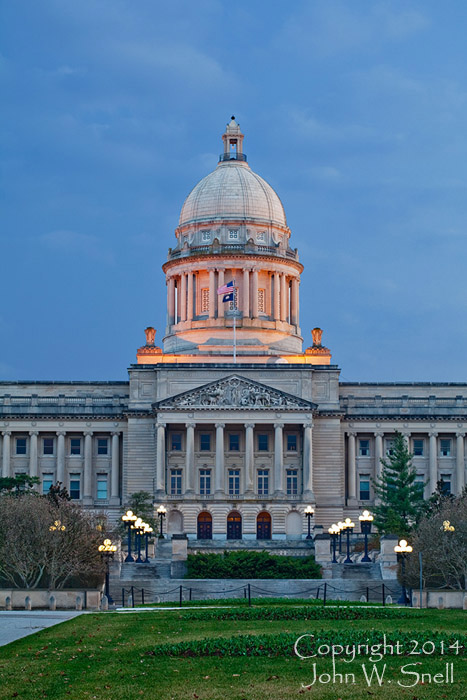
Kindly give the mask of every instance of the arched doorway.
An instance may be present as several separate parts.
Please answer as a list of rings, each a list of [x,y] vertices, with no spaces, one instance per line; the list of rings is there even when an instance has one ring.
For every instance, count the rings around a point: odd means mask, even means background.
[[[212,516],[208,511],[204,511],[199,513],[197,521],[197,538],[203,540],[212,539]]]
[[[227,518],[227,539],[242,539],[242,519],[241,514],[237,511],[232,511]]]
[[[257,519],[257,540],[271,540],[271,533],[272,529],[271,524],[271,516],[267,511],[263,511],[258,514]]]

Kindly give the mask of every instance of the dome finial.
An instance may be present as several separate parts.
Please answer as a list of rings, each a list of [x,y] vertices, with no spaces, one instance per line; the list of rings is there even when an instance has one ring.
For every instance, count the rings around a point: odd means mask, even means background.
[[[226,125],[226,129],[222,137],[224,145],[224,152],[220,158],[221,161],[236,160],[246,161],[246,157],[243,153],[243,141],[244,135],[241,133],[240,126],[235,120],[235,116],[232,114],[231,121]]]

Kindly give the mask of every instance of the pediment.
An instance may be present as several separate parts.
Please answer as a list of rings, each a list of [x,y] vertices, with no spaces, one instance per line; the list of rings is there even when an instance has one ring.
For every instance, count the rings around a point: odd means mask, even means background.
[[[233,375],[182,393],[158,402],[155,406],[158,409],[184,410],[188,408],[207,409],[232,409],[274,410],[278,409],[299,410],[305,410],[309,411],[317,407],[316,404],[303,399],[237,375]]]

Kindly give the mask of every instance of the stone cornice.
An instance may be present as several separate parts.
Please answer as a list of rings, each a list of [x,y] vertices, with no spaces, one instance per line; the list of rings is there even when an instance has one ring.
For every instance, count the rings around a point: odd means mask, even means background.
[[[280,262],[286,263],[289,267],[294,267],[299,273],[303,272],[304,268],[303,264],[291,258],[284,256],[279,256],[251,253],[244,254],[226,251],[221,251],[215,254],[211,253],[203,254],[180,256],[163,264],[162,269],[165,274],[174,267],[181,266],[186,266],[187,261],[194,262],[212,260],[219,264],[224,260],[232,261],[233,260],[238,260],[241,262],[246,260],[255,261],[270,262],[276,265]]]

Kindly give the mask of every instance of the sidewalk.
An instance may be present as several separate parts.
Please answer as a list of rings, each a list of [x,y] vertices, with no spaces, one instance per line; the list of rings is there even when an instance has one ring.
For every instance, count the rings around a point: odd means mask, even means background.
[[[23,611],[0,611],[0,646],[2,646],[46,628],[60,623],[82,614],[80,611],[51,611],[45,610]]]

